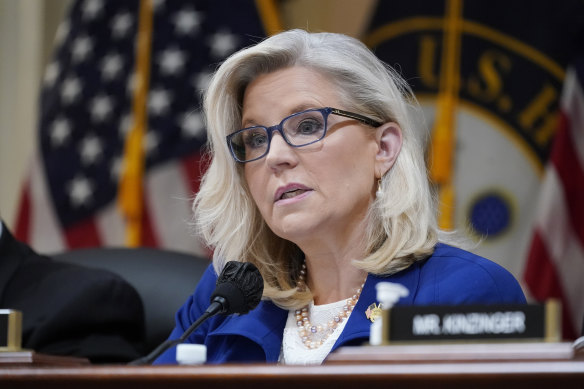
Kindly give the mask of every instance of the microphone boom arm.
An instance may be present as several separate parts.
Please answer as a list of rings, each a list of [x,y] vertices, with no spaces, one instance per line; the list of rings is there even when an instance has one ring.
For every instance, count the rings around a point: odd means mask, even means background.
[[[215,301],[219,299],[215,297],[215,300],[207,309],[178,339],[168,339],[162,343],[147,355],[130,362],[129,365],[141,365],[150,364],[165,351],[170,348],[184,342],[190,335],[193,332],[207,319],[219,313],[224,309],[222,302]]]
[[[246,313],[257,306],[261,298],[263,290],[263,280],[259,271],[253,264],[231,261],[226,264],[218,279],[215,290],[211,296],[211,303],[202,315],[177,339],[168,339],[157,347],[147,355],[130,362],[129,365],[137,365],[150,364],[165,351],[174,346],[185,341],[193,331],[194,331],[207,319],[218,314],[230,314],[237,313],[242,314]]]

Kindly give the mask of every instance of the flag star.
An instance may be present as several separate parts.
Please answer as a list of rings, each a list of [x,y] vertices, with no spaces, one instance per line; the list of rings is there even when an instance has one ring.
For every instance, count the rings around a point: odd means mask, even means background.
[[[158,134],[154,131],[148,131],[145,136],[144,139],[144,151],[145,149],[147,155],[154,153],[157,149],[160,142],[160,140]]]
[[[70,200],[73,206],[77,208],[81,206],[88,205],[91,201],[93,191],[94,187],[93,183],[88,179],[81,176],[76,176],[73,180],[69,181],[67,187],[69,194]]]
[[[115,16],[111,24],[112,36],[117,39],[123,38],[128,35],[129,31],[132,26],[134,21],[132,15],[127,12],[126,13],[122,13]]]
[[[177,49],[172,48],[164,51],[158,58],[162,73],[167,74],[174,75],[182,71],[185,65],[185,54]]]
[[[202,14],[198,12],[191,10],[183,10],[174,15],[173,21],[175,25],[175,30],[177,34],[186,35],[190,35],[197,32],[199,30],[202,20]]]
[[[180,125],[183,131],[184,136],[189,138],[196,137],[202,137],[204,134],[204,122],[202,116],[199,112],[190,112],[183,115],[182,119],[180,121]]]
[[[116,78],[119,74],[123,67],[123,62],[122,57],[118,54],[108,54],[102,61],[101,65],[101,69],[103,76],[104,80],[112,80]]]
[[[161,9],[159,8],[164,8],[166,1],[164,0],[153,0],[152,4],[153,6],[154,11],[157,12]]]
[[[118,157],[114,157],[112,163],[110,171],[110,176],[112,180],[112,181],[116,182],[120,179],[124,166],[124,159],[120,156],[116,156]]]
[[[85,19],[90,19],[88,20],[94,19],[100,14],[103,8],[103,4],[101,0],[86,0],[83,5],[82,8],[82,12],[84,20]]]
[[[147,84],[144,77],[140,77],[135,71],[128,76],[126,84],[126,90],[127,94],[133,97],[134,97],[135,92],[141,89],[142,85]]]
[[[195,76],[193,80],[193,85],[197,91],[202,91],[206,90],[210,82],[212,77],[212,73],[208,71],[202,71]]]
[[[138,82],[137,83],[138,78],[135,72],[133,72],[128,76],[126,86],[126,91],[128,95],[133,96],[135,90],[136,90]]]
[[[67,19],[60,23],[55,36],[55,45],[59,47],[62,43],[67,37],[70,31],[70,24],[68,20]]]
[[[50,130],[50,134],[51,142],[54,147],[57,147],[62,145],[69,139],[71,131],[71,126],[68,120],[62,117],[57,119],[53,122]]]
[[[89,37],[85,36],[80,37],[76,38],[72,45],[72,53],[73,61],[78,63],[84,61],[93,48],[93,41]]]
[[[90,107],[90,112],[93,122],[102,122],[108,119],[112,112],[113,107],[112,100],[109,96],[104,95],[100,95],[95,97],[92,101]]]
[[[125,139],[127,135],[130,131],[133,124],[133,119],[132,114],[128,113],[124,115],[120,121],[119,129],[119,133],[122,139]]]
[[[90,135],[81,140],[80,151],[81,160],[84,165],[89,165],[93,164],[98,161],[101,157],[103,152],[103,148],[101,140],[97,137],[93,135]]]
[[[211,55],[217,58],[224,58],[233,52],[237,48],[238,40],[237,36],[226,31],[219,31],[212,35],[209,41],[209,44],[211,48]]]
[[[69,104],[73,103],[78,99],[81,92],[81,84],[78,78],[73,77],[69,77],[63,81],[61,91],[61,99],[64,104]]]
[[[161,89],[155,89],[150,91],[149,96],[148,103],[149,113],[158,116],[163,115],[168,112],[169,106],[171,102],[171,98],[170,94],[167,90]]]
[[[48,87],[53,86],[59,75],[60,71],[60,66],[58,62],[51,62],[47,67],[44,76],[44,84]]]

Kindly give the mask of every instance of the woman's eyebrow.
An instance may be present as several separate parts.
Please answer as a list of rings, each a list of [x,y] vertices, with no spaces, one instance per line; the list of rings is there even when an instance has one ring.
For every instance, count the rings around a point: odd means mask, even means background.
[[[279,121],[275,123],[265,123],[259,124],[259,122],[253,118],[245,118],[242,122],[241,128],[245,128],[257,126],[264,126],[268,127],[280,123],[282,119],[296,113],[311,109],[324,108],[311,103],[304,103],[294,106],[292,109],[288,110],[286,115],[279,119]]]

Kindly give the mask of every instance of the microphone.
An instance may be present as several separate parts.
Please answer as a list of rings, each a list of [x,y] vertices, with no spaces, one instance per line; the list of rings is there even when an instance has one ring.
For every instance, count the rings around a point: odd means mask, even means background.
[[[260,302],[263,291],[263,279],[258,269],[251,263],[245,263],[234,261],[228,261],[217,280],[215,289],[211,296],[211,303],[206,312],[210,312],[213,316],[217,313],[228,315],[236,313],[241,314],[245,314],[256,307]]]
[[[260,302],[264,286],[262,277],[256,266],[251,263],[244,263],[236,261],[228,261],[218,278],[216,283],[216,287],[211,296],[209,306],[203,314],[177,339],[168,339],[147,355],[130,362],[129,365],[137,365],[150,364],[165,351],[174,346],[185,341],[193,331],[197,329],[205,320],[218,314],[228,315],[236,313],[241,314],[245,314],[256,307]]]

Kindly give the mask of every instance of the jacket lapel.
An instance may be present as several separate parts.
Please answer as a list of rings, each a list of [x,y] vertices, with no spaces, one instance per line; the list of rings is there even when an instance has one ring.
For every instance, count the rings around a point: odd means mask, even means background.
[[[334,345],[331,351],[333,351],[339,347],[354,342],[358,339],[362,339],[362,342],[367,342],[369,337],[371,321],[366,316],[366,310],[372,303],[380,304],[376,297],[376,285],[380,282],[390,282],[402,284],[409,290],[409,295],[400,299],[396,305],[412,305],[419,284],[420,268],[418,263],[414,263],[409,268],[390,276],[384,277],[369,274],[360,297],[342,333]]]
[[[208,336],[242,336],[247,338],[256,343],[263,348],[267,362],[276,362],[279,358],[283,335],[283,330],[287,319],[288,311],[282,309],[273,304],[271,301],[263,300],[256,308],[245,315],[233,315],[226,318],[221,325],[211,332]]]

